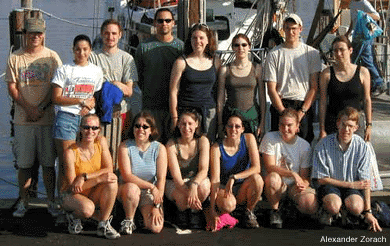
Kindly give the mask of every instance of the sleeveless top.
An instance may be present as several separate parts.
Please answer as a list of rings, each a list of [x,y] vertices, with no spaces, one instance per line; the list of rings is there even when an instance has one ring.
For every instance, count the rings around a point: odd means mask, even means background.
[[[213,108],[216,106],[213,93],[213,87],[216,82],[217,78],[217,72],[214,64],[208,69],[203,71],[194,69],[189,66],[185,58],[186,66],[182,75],[179,89],[178,98],[178,106],[181,107],[208,108]]]
[[[225,85],[227,96],[226,105],[233,108],[236,108],[242,111],[246,111],[250,109],[255,103],[255,99],[257,84],[256,76],[255,71],[255,65],[251,64],[252,66],[250,72],[247,76],[243,77],[238,77],[233,74],[231,70],[231,64],[228,65],[229,71],[227,76]]]
[[[340,82],[335,75],[334,68],[330,66],[330,71],[331,75],[327,89],[327,93],[329,98],[329,102],[327,110],[327,113],[338,116],[336,115],[346,107],[349,106],[353,107],[360,111],[363,109],[364,93],[364,89],[360,79],[360,66],[358,66],[352,79],[346,82]]]
[[[177,153],[177,158],[179,165],[181,173],[183,179],[187,178],[191,178],[195,176],[196,175],[198,170],[199,156],[199,139],[196,140],[196,149],[194,155],[191,156],[186,159],[182,158],[180,147],[176,139],[175,140],[175,146]]]
[[[79,149],[76,144],[72,145],[71,149],[74,151],[75,157],[75,170],[76,176],[77,176],[83,173],[87,173],[88,174],[96,172],[100,170],[101,168],[101,163],[102,149],[99,141],[98,141],[94,143],[94,146],[95,152],[92,157],[89,161],[85,161],[81,160],[80,156],[81,154]]]
[[[220,140],[219,147],[221,155],[220,162],[220,170],[221,168],[220,177],[220,182],[222,185],[226,185],[230,175],[239,173],[249,168],[250,166],[250,160],[248,151],[246,146],[246,142],[244,134],[242,134],[240,140],[239,150],[232,156],[227,153],[226,152],[223,146],[223,142],[224,141]],[[237,180],[234,184],[238,184],[243,182],[243,180]]]
[[[130,139],[125,142],[128,152],[131,164],[131,170],[132,174],[148,182],[155,183],[156,179],[157,171],[157,159],[159,152],[160,147],[160,143],[156,141],[151,142],[151,143],[147,150],[143,151],[139,150],[136,144],[134,139]],[[119,179],[122,181],[122,178]]]

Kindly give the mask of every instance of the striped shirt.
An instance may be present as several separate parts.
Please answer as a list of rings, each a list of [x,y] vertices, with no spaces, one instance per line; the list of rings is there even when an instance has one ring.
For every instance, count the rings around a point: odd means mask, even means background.
[[[148,182],[155,183],[156,179],[157,165],[157,160],[159,152],[160,147],[160,143],[156,141],[151,142],[151,144],[148,149],[144,152],[138,149],[136,145],[135,140],[129,139],[126,143],[131,164],[131,168],[132,174]]]
[[[313,154],[313,161],[312,178],[317,179],[321,179],[327,177],[342,181],[352,182],[362,180],[366,180],[370,179],[370,175],[369,170],[370,166],[369,162],[370,158],[368,148],[363,139],[357,135],[353,135],[351,142],[346,151],[343,151],[340,146],[337,137],[337,133],[330,135],[319,142],[316,147]]]

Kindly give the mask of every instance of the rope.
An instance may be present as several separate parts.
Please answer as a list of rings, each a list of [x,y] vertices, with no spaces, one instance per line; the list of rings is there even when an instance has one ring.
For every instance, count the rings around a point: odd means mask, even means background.
[[[70,24],[74,25],[79,26],[90,28],[94,28],[93,26],[89,25],[82,24],[71,21],[61,18],[49,13],[44,11],[40,9],[38,9],[39,11],[48,16],[67,23]]]

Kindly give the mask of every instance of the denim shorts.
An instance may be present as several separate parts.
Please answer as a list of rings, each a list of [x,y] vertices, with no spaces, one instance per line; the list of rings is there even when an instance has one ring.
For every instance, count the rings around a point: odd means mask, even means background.
[[[55,119],[53,130],[53,137],[54,139],[67,140],[76,140],[76,137],[79,130],[80,120],[81,122],[81,116],[66,112],[62,111],[58,111],[58,112]]]
[[[344,188],[342,188],[334,186],[328,184],[326,185],[321,185],[318,189],[318,195],[320,200],[324,199],[322,198],[329,194],[333,194],[337,195],[343,200],[344,200],[351,195],[360,195],[363,199],[363,195],[361,191],[356,189]]]

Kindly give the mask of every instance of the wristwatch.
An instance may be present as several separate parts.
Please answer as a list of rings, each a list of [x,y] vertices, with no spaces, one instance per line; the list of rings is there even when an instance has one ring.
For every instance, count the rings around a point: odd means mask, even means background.
[[[234,181],[238,180],[236,179],[234,174],[233,174],[229,176],[229,179],[233,179]]]
[[[367,209],[369,210],[364,210],[362,213],[362,215],[366,215],[368,213],[372,214],[372,209]]]
[[[83,173],[82,175],[84,179],[84,181],[87,181],[88,180],[87,173]]]

